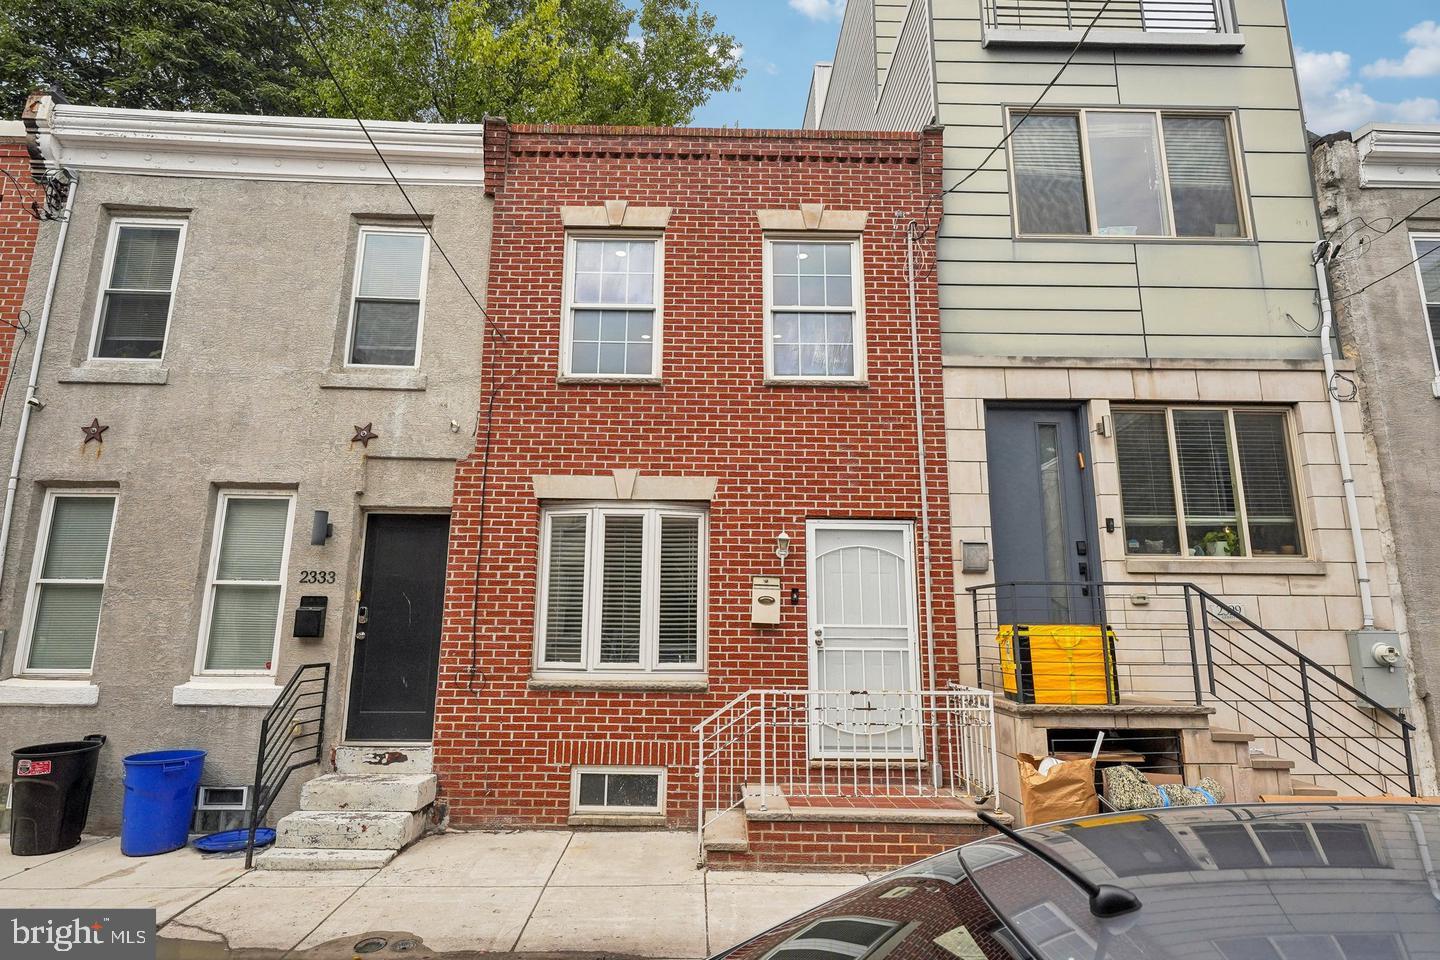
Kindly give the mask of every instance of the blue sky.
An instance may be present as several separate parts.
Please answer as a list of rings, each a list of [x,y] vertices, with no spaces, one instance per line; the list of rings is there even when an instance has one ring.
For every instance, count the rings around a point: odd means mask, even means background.
[[[1357,128],[1369,120],[1440,121],[1440,13],[1426,0],[1288,0],[1309,123],[1318,132]],[[722,28],[734,34],[743,46],[748,73],[738,91],[717,96],[696,114],[696,125],[739,125],[749,127],[793,127],[801,122],[813,62],[832,58],[845,0],[704,0],[704,5],[717,15]]]

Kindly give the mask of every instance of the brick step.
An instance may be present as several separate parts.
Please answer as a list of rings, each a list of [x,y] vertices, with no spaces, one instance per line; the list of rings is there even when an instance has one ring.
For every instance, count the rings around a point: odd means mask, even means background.
[[[435,801],[438,779],[434,774],[411,774],[336,774],[320,776],[306,783],[302,789],[301,809],[306,811],[411,812],[422,810]]]

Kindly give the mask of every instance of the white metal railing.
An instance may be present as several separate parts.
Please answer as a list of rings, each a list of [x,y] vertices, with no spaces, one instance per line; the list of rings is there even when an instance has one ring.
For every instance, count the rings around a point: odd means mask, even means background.
[[[979,799],[994,796],[998,777],[992,692],[955,686],[939,691],[830,691],[765,689],[743,692],[694,728],[697,738],[698,820],[702,843],[705,828],[722,814],[744,803],[748,792],[765,808],[773,798],[827,797],[854,800],[911,797],[954,797]]]
[[[1084,30],[1093,23],[1097,29],[1167,32],[1224,32],[1223,0],[1108,0],[1036,0],[984,0],[985,24],[988,29],[1017,29]]]

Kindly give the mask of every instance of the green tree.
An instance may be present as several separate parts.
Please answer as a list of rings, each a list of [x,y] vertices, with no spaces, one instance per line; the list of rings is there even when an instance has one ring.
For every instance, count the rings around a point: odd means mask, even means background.
[[[29,90],[40,84],[58,87],[72,102],[105,106],[247,113],[296,113],[307,109],[299,94],[307,88],[312,62],[301,55],[298,35],[286,0],[0,0],[0,109],[6,117],[16,117]]]
[[[496,114],[517,122],[592,123],[674,125],[686,123],[714,92],[732,89],[743,74],[736,38],[717,30],[714,16],[704,11],[697,0],[641,0],[636,10],[621,0],[331,0],[322,9],[315,35],[327,61],[362,116],[382,119],[475,122]],[[346,108],[334,84],[319,75],[302,86],[302,100],[317,112],[344,116]]]

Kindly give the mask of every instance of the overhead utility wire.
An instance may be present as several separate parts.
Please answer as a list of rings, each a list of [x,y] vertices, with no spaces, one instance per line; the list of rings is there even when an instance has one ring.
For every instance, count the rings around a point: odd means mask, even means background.
[[[1427,257],[1437,253],[1437,250],[1427,250],[1406,263],[1360,288],[1350,293],[1332,299],[1332,303],[1340,302],[1358,296],[1414,266]]]
[[[1377,230],[1378,235],[1375,239],[1383,238],[1416,216],[1426,208],[1440,200],[1440,193],[1426,200],[1407,214],[1401,217],[1391,219],[1390,225],[1382,231],[1372,226],[1370,222],[1360,217],[1355,217],[1343,224],[1332,233],[1332,237],[1346,226],[1358,219],[1362,226],[1353,231],[1333,247],[1330,260],[1337,259],[1344,245],[1366,228]]]

